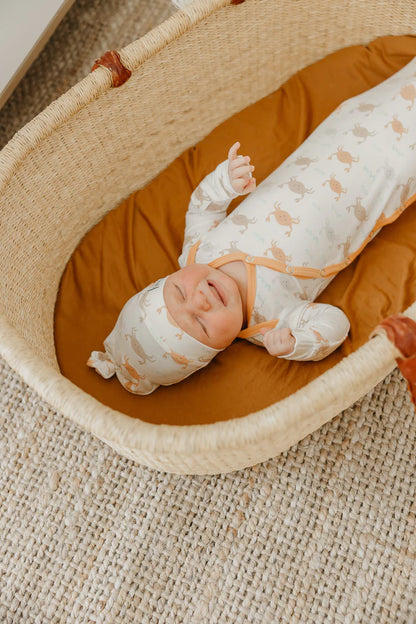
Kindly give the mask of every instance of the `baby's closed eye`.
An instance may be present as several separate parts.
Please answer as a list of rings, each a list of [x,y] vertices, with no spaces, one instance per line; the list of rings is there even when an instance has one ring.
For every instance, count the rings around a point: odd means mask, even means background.
[[[208,336],[208,333],[204,325],[200,319],[199,317],[195,317],[195,318],[197,322],[202,328],[205,334]]]

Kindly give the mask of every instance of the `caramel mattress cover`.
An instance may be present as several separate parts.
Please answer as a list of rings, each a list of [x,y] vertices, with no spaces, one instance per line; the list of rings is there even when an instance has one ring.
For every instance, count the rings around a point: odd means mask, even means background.
[[[99,401],[130,416],[153,423],[183,425],[209,423],[241,417],[266,407],[297,391],[366,342],[373,328],[385,317],[403,310],[416,300],[416,215],[413,204],[393,223],[384,227],[352,264],[339,273],[317,300],[340,307],[350,319],[351,328],[348,338],[333,354],[318,362],[297,362],[272,357],[262,348],[238,338],[208,365],[179,384],[159,388],[148,396],[133,395],[124,389],[115,377],[105,380],[85,364],[92,350],[101,350],[106,336],[110,333],[125,302],[138,291],[153,281],[180,269],[177,261],[182,249],[186,213],[191,193],[205,176],[227,157],[229,147],[237,140],[241,143],[240,153],[251,156],[258,184],[295,150],[305,139],[341,102],[374,86],[400,69],[416,55],[416,38],[412,36],[381,37],[367,46],[354,46],[343,49],[298,72],[275,92],[243,110],[221,124],[199,143],[186,151],[146,187],[133,193],[85,235],[74,252],[62,277],[55,310],[55,337],[57,356],[62,374]],[[228,214],[245,198],[239,196],[230,203]]]

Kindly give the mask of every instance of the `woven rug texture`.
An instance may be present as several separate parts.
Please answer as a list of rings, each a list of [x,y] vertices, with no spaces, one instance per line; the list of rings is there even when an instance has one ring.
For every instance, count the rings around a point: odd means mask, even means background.
[[[0,624],[105,624],[173,624],[392,623],[411,624],[416,622],[416,418],[405,383],[398,369],[353,406],[282,455],[247,470],[216,476],[178,476],[154,471],[118,455],[113,450],[51,408],[0,359]],[[177,10],[169,0],[77,0],[0,113],[0,147],[47,105],[88,74],[95,59],[109,49],[121,47],[138,38]]]

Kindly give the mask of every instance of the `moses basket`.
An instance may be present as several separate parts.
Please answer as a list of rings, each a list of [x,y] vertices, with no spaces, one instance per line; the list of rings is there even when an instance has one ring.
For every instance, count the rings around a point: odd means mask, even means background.
[[[158,470],[181,474],[214,474],[238,470],[266,460],[288,449],[367,393],[396,367],[397,350],[384,334],[376,336],[304,388],[273,405],[240,418],[204,425],[183,426],[153,425],[109,408],[77,387],[60,373],[54,346],[54,310],[60,278],[71,255],[85,233],[128,196],[151,181],[185,150],[209,134],[216,126],[235,113],[271,93],[298,70],[347,45],[366,44],[378,36],[408,34],[416,32],[416,4],[408,1],[372,0],[297,0],[197,0],[133,43],[117,51],[122,64],[132,75],[118,88],[123,79],[111,67],[116,54],[104,56],[93,71],[19,131],[0,153],[0,354],[16,372],[56,410],[108,444],[120,454]],[[402,313],[411,319],[416,319],[416,303]]]

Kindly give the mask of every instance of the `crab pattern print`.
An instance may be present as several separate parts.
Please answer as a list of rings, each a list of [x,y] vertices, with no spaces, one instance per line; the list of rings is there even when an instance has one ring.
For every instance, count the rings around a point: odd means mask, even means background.
[[[339,162],[344,163],[348,165],[344,170],[348,172],[351,171],[352,163],[355,162],[359,162],[359,157],[353,157],[351,153],[343,149],[343,146],[338,146],[337,151],[333,154],[332,154],[327,158],[330,160],[335,156],[338,158]]]
[[[193,195],[193,199],[196,208],[202,207],[207,205],[206,210],[214,212],[222,205],[211,201],[206,201],[211,199],[206,193],[204,189],[199,186],[195,189]]]
[[[296,198],[295,201],[298,202],[304,198],[305,194],[309,194],[314,192],[312,188],[306,188],[302,181],[298,181],[296,176],[292,176],[289,181],[279,185],[279,188],[283,188],[286,184],[291,192],[301,195],[301,197]]]
[[[406,183],[397,185],[396,188],[397,190],[402,189],[400,193],[400,204],[403,205],[406,203],[410,195],[411,191],[411,184],[415,182],[416,178],[412,175],[407,181]]]
[[[245,229],[239,231],[242,235],[244,233],[248,230],[249,224],[254,224],[258,220],[254,217],[250,219],[249,219],[243,214],[241,214],[237,212],[238,213],[232,213],[231,217],[231,221],[235,224],[241,226]]]
[[[288,226],[290,229],[284,233],[289,237],[292,231],[293,224],[300,224],[299,217],[291,217],[287,211],[280,209],[280,202],[275,202],[274,206],[274,210],[267,215],[266,221],[270,221],[270,217],[274,216],[277,223],[281,225]]]
[[[341,183],[336,179],[335,174],[331,173],[329,179],[325,180],[322,184],[324,187],[328,182],[330,189],[337,195],[334,200],[338,201],[343,193],[345,194],[347,193],[347,189],[342,187]]]
[[[403,134],[408,133],[408,128],[404,128],[402,121],[399,120],[397,115],[393,115],[393,119],[386,124],[385,126],[386,128],[390,126],[395,133],[399,135],[397,138],[398,142],[401,139]]]
[[[136,331],[134,327],[133,327],[130,334],[125,334],[125,339],[130,342],[131,347],[136,355],[139,359],[139,364],[143,364],[147,361],[155,361],[154,357],[146,353],[144,349],[136,337]]]
[[[304,156],[299,156],[294,162],[295,165],[302,168],[302,170],[306,170],[312,163],[317,162],[318,158],[311,158]]]
[[[406,84],[401,88],[400,93],[399,95],[405,100],[410,101],[411,103],[407,108],[409,109],[407,110],[412,110],[414,102],[416,98],[416,88],[414,84]],[[393,102],[396,98],[396,96],[393,96]]]
[[[271,246],[270,248],[265,250],[264,255],[268,256],[267,255],[269,251],[270,251],[275,260],[283,264],[287,267],[288,263],[291,260],[292,256],[287,256],[281,248],[277,247],[277,242],[275,241],[271,241]]]
[[[169,351],[163,354],[163,358],[167,358],[169,357],[176,363],[180,365],[185,369],[191,364],[192,364],[192,360],[191,360],[184,355],[176,352],[172,350],[169,350]]]
[[[138,310],[140,313],[139,319],[142,323],[146,317],[148,306],[149,308],[149,300],[148,302],[149,292],[150,288],[146,288],[143,292],[141,297],[139,298],[138,303]]]
[[[358,142],[361,144],[365,142],[368,138],[376,135],[376,131],[371,131],[366,127],[363,126],[359,123],[355,123],[353,127],[345,131],[344,134],[348,134],[350,132],[356,137],[363,140]]]
[[[355,110],[356,111],[362,113],[363,113],[367,116],[371,114],[377,106],[376,104],[363,102],[359,104]]]
[[[232,253],[241,252],[239,253],[244,253],[242,249],[237,246],[238,241],[230,241],[230,246],[226,248],[221,251],[220,255],[226,255]]]
[[[139,373],[130,363],[128,358],[124,357],[120,368],[121,368],[124,376],[128,378],[125,384],[127,388],[130,392],[136,392],[140,387],[141,382],[145,380],[146,376]]]
[[[346,209],[349,213],[353,209],[353,213],[357,220],[361,223],[368,220],[368,215],[366,210],[364,206],[362,205],[360,197],[357,197],[356,200],[355,204],[346,207]]]

